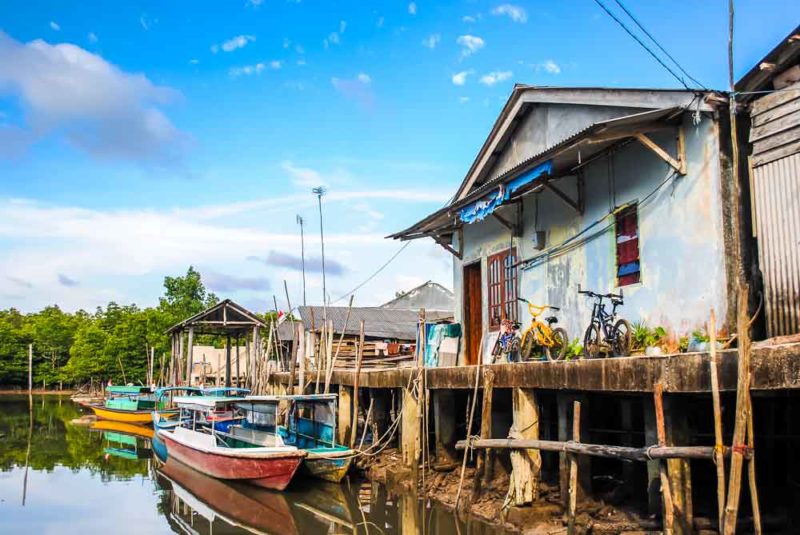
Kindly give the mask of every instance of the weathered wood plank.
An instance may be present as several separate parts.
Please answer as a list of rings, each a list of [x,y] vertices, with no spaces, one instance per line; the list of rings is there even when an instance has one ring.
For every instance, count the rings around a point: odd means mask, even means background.
[[[794,127],[800,124],[800,110],[798,110],[761,126],[752,127],[750,133],[749,141],[752,142],[774,135],[783,131]]]
[[[775,135],[767,137],[754,143],[753,146],[753,155],[758,155],[790,143],[795,142],[800,140],[800,123],[795,127]]]
[[[792,97],[792,99],[766,110],[761,114],[753,116],[753,126],[761,126],[774,120],[782,117],[790,113],[800,110],[800,91],[787,93]]]
[[[766,95],[753,102],[751,106],[751,115],[758,115],[766,112],[776,107],[796,98],[800,95],[800,84],[794,84],[792,87]]]
[[[778,148],[752,157],[752,163],[753,167],[757,167],[800,152],[800,141],[797,141]]]

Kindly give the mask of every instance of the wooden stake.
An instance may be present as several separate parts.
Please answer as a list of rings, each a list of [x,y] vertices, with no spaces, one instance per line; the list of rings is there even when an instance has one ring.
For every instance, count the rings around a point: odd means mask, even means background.
[[[714,462],[716,466],[717,480],[718,520],[718,529],[722,531],[724,520],[726,485],[724,465],[723,444],[723,432],[718,374],[718,369],[716,341],[716,317],[713,307],[710,313],[710,320],[708,330],[710,342],[710,362],[709,362],[712,391],[715,443],[715,449]]]
[[[459,511],[460,500],[465,474],[467,458],[469,454],[469,443],[471,435],[478,388],[480,380],[483,356],[483,348],[485,341],[485,333],[482,333],[478,354],[478,363],[476,367],[476,373],[474,387],[469,412],[468,425],[466,431],[467,448],[465,447],[462,463],[459,484],[455,501],[455,510]]]
[[[577,497],[578,491],[577,487],[578,465],[577,455],[571,453],[570,458],[569,498],[568,519],[568,535],[573,535],[575,532],[575,519],[577,507]],[[580,426],[581,404],[579,401],[573,401],[573,441],[580,442]]]
[[[748,446],[750,449],[750,457],[748,460],[748,477],[752,511],[753,515],[754,531],[756,535],[762,535],[760,508],[756,480],[756,472],[754,446],[753,414],[752,399],[750,399],[748,415]]]
[[[673,503],[670,486],[666,461],[662,461],[659,465],[659,469],[663,502],[663,530],[665,535],[671,535],[673,531],[674,516]],[[663,407],[663,387],[661,383],[656,383],[654,391],[654,399],[656,419],[657,434],[659,445],[664,446],[666,442],[666,438]]]
[[[365,338],[365,323],[362,319],[360,323],[359,343],[357,353],[357,357],[354,381],[354,385],[353,416],[352,431],[350,435],[350,448],[352,449],[355,444],[355,439],[357,432],[359,404],[359,382],[361,367],[363,356],[363,350]]]
[[[28,359],[28,392],[30,397],[32,394],[32,389],[33,383],[32,374],[33,344],[29,344]]]
[[[740,283],[738,291],[737,318],[738,350],[738,370],[736,416],[733,435],[732,446],[731,467],[729,479],[729,486],[723,527],[725,535],[735,535],[740,496],[742,472],[746,440],[749,404],[750,338],[747,309],[747,291],[745,283]]]
[[[343,328],[340,334],[335,353],[332,360],[330,367],[326,372],[325,388],[324,392],[329,393],[329,387],[336,361],[338,357],[345,333],[347,329],[351,312],[354,296],[351,294],[348,304],[348,308]]]
[[[292,340],[291,338],[292,345],[290,367],[289,390],[289,394],[295,394],[295,382],[298,351],[299,350],[298,346],[295,326],[294,321],[289,319],[292,313],[292,309],[288,289],[287,281],[284,278],[284,289],[288,308],[287,321],[291,321],[292,327]]]

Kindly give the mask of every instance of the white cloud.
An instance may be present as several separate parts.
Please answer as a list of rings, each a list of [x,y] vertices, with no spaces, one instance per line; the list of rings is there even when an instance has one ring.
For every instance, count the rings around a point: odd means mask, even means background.
[[[339,30],[330,33],[323,41],[324,46],[326,49],[333,45],[339,45],[341,42],[341,35],[345,32],[347,25],[347,21],[341,20],[339,26]]]
[[[336,90],[344,96],[357,102],[363,107],[368,109],[372,107],[374,103],[374,95],[370,87],[372,80],[368,74],[362,72],[357,74],[354,79],[343,79],[335,77],[331,79],[331,83]]]
[[[263,257],[268,249],[299,257],[299,238],[296,226],[288,224],[285,231],[267,232],[260,226],[237,226],[236,219],[202,220],[196,211],[171,209],[161,210],[142,209],[108,210],[44,204],[26,200],[0,199],[0,239],[9,244],[0,253],[0,308],[14,306],[31,311],[55,302],[67,310],[105,305],[110,299],[125,303],[134,301],[143,306],[155,304],[163,275],[184,273],[189,264],[199,269],[207,283],[220,288],[220,292],[241,292],[243,297],[256,296],[268,285],[282,290],[282,280],[287,279],[293,302],[299,302],[301,274],[294,269],[273,266],[268,273],[257,263],[248,261],[247,257]],[[372,222],[380,222],[382,214],[370,205],[373,199],[378,207],[401,201],[418,202],[422,193],[416,190],[332,193],[325,197],[326,225],[326,258],[340,263],[346,270],[340,278],[328,279],[330,293],[335,298],[361,282],[399,249],[399,243],[384,239],[387,229],[356,231],[348,227],[338,230],[332,215],[353,208]],[[394,262],[373,282],[358,292],[356,303],[363,306],[376,305],[392,298],[398,278],[424,273],[426,277],[450,284],[452,264],[446,252],[431,257],[427,251],[440,251],[439,247],[426,243],[414,243],[403,254],[404,259]],[[313,225],[316,202],[309,192],[294,197],[263,199],[264,205],[256,209],[278,208],[287,221],[294,221],[294,213],[309,213],[307,224]],[[307,261],[319,251],[319,237],[313,232],[306,232]],[[307,274],[309,290],[320,288],[321,281],[318,274]],[[448,193],[441,192],[434,201],[428,192],[426,202],[445,202]],[[209,251],[224,251],[225,255],[209,255]],[[309,292],[309,299],[316,301],[319,297]],[[229,203],[220,203],[219,208],[230,208]]]
[[[170,88],[153,84],[145,75],[127,73],[97,55],[71,44],[51,45],[39,39],[23,44],[0,31],[0,94],[9,94],[18,97],[25,110],[30,135],[37,139],[53,132],[63,136],[69,144],[96,157],[104,159],[119,159],[164,163],[177,161],[186,145],[187,139],[162,112],[160,107],[180,98],[180,93]]]
[[[225,52],[231,52],[244,47],[249,43],[255,41],[256,37],[252,35],[238,35],[220,44],[215,44],[210,47],[212,52],[215,54],[221,50]]]
[[[49,23],[49,27],[54,31],[60,31],[61,29],[60,25],[54,21],[50,21]]]
[[[98,38],[96,34],[93,32],[89,32],[87,36],[87,40],[91,43],[94,44],[98,42]]]
[[[492,14],[496,16],[507,16],[513,20],[514,22],[523,23],[527,22],[527,14],[524,8],[511,4],[503,4],[496,7],[492,10]]]
[[[542,63],[537,66],[537,70],[542,69],[550,74],[561,74],[561,68],[553,59],[548,59]]]
[[[408,4],[408,13],[412,15],[416,15],[417,13],[417,6],[415,2],[412,2]]]
[[[469,15],[467,15],[462,17],[462,22],[469,23],[474,23],[476,22],[478,17]]]
[[[462,57],[468,57],[481,49],[485,46],[485,42],[482,38],[467,34],[458,37],[456,43],[462,46]]]
[[[264,0],[247,0],[247,5],[251,7],[256,8],[260,7],[263,4]]]
[[[304,66],[307,64],[305,59],[304,58],[300,58],[296,61],[296,65],[300,66]]]
[[[189,64],[194,65],[196,65],[200,63],[199,59],[193,58],[189,60]]]
[[[381,16],[377,19],[376,26],[376,27],[381,28],[384,26],[385,21],[385,17]]]
[[[457,86],[464,86],[466,82],[468,76],[474,73],[474,70],[468,70],[462,71],[457,73],[453,75],[451,79],[453,84]]]
[[[482,84],[490,87],[493,86],[499,82],[506,81],[512,77],[512,71],[494,71],[496,72],[491,72],[481,77],[479,81]]]
[[[463,104],[469,102],[470,98],[466,96],[460,96],[458,100],[460,104]]]
[[[276,70],[281,69],[282,65],[282,61],[278,60],[271,60],[269,66],[274,70]]]
[[[139,19],[140,24],[145,31],[149,31],[153,26],[158,23],[158,19],[153,19],[148,17],[146,13],[143,13]]]
[[[429,36],[422,41],[423,46],[432,49],[436,48],[436,47],[441,40],[441,35],[437,33]]]
[[[233,77],[256,75],[258,75],[262,73],[267,66],[262,62],[261,62],[250,65],[246,65],[237,67],[231,67],[229,70],[229,75]]]
[[[340,20],[339,30],[339,34],[343,34],[345,31],[347,26],[347,22],[343,20],[341,22]]]
[[[323,178],[319,172],[313,169],[295,166],[292,161],[285,161],[281,163],[281,168],[288,173],[293,183],[296,187],[308,189],[318,186],[323,186],[327,187],[329,184],[327,180]]]

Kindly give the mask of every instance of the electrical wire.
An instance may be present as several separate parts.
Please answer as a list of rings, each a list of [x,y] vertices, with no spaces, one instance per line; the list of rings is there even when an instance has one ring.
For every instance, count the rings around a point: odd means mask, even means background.
[[[401,248],[371,275],[367,279],[348,292],[342,295],[335,300],[330,302],[329,304],[334,304],[353,294],[373,279],[405,250],[411,243],[410,241],[404,244]]]
[[[636,35],[615,15],[608,9],[608,7],[599,0],[593,0],[597,4],[619,25],[662,66],[687,89],[691,89],[685,81],[676,73]]]
[[[616,4],[620,7],[645,35],[673,62],[682,73],[704,90],[708,90],[705,86],[686,71],[681,65],[647,30],[625,6],[620,0],[614,0]]]

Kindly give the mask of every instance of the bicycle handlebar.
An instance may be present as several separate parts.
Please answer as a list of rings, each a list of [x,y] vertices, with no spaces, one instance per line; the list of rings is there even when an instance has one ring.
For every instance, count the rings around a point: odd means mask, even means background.
[[[578,293],[581,294],[586,295],[590,297],[597,298],[601,298],[616,299],[623,300],[624,296],[623,297],[623,292],[621,289],[619,294],[608,293],[606,294],[599,294],[592,291],[582,290],[580,285],[578,285]]]
[[[525,303],[528,305],[529,313],[533,316],[537,316],[543,312],[544,310],[549,308],[556,311],[560,311],[559,307],[548,305],[536,305],[524,298],[518,296],[517,300]]]

